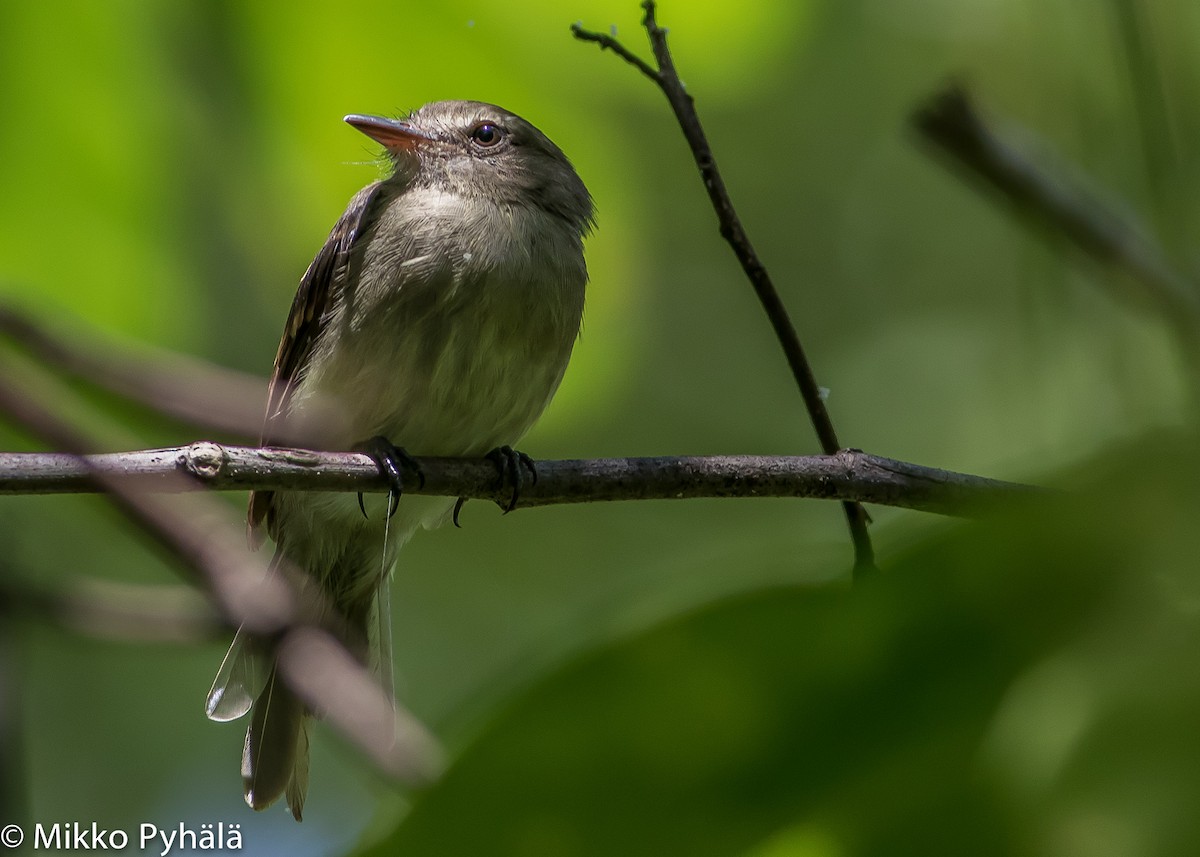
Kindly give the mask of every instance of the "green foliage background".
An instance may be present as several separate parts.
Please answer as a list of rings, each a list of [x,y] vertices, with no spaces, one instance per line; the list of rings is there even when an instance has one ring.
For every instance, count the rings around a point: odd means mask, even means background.
[[[883,578],[849,591],[850,547],[834,505],[777,501],[612,504],[500,514],[475,503],[464,511],[465,530],[419,535],[402,557],[393,593],[399,694],[446,742],[454,764],[426,795],[397,795],[326,729],[318,729],[307,818],[299,827],[281,810],[252,815],[239,797],[240,728],[207,723],[201,704],[223,646],[117,645],[8,615],[3,688],[17,714],[7,815],[25,822],[95,821],[109,827],[239,822],[248,854],[612,855],[663,854],[810,857],[913,854],[1182,855],[1200,851],[1194,807],[1200,802],[1196,450],[1189,377],[1162,325],[1104,297],[1114,275],[1031,233],[920,150],[905,125],[910,110],[952,74],[1112,190],[1144,214],[1177,260],[1196,258],[1200,10],[1191,1],[766,0],[753,4],[665,3],[659,12],[744,220],[799,325],[844,443],[918,463],[1069,487],[1071,500],[973,525],[872,509]],[[522,447],[536,458],[816,451],[771,331],[725,247],[662,96],[626,66],[569,37],[575,19],[644,50],[636,3],[177,3],[14,0],[0,6],[0,293],[60,331],[101,342],[154,344],[265,374],[297,279],[354,190],[377,176],[374,150],[339,120],[347,112],[398,113],[442,97],[493,100],[532,119],[569,153],[597,199],[600,228],[587,245],[592,281],[584,333],[558,399]],[[96,498],[0,498],[0,573],[55,585],[83,577],[165,585],[175,573]],[[108,448],[171,445],[196,438],[92,396],[68,407]],[[43,393],[43,377],[14,357],[3,364]],[[0,428],[4,448],[36,448],[32,438]]]

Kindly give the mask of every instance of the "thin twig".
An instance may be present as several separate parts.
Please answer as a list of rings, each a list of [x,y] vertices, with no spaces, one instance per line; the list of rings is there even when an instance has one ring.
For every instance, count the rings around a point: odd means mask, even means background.
[[[1031,486],[947,471],[879,457],[855,450],[844,450],[831,456],[737,456],[538,461],[536,482],[522,487],[518,507],[622,500],[773,497],[810,498],[850,502],[866,502],[956,516],[971,516],[985,503],[1028,496],[1041,490]],[[97,475],[152,493],[195,489],[382,492],[389,490],[374,461],[365,454],[225,446],[205,441],[182,447],[78,457],[56,453],[0,453],[0,494],[76,493],[94,490]],[[486,459],[421,458],[424,486],[411,488],[412,493],[489,500],[503,506],[510,500],[510,490],[499,485],[494,462]]]
[[[830,456],[842,448],[825,405],[821,391],[794,326],[768,273],[755,251],[736,213],[695,108],[694,101],[680,80],[667,44],[667,30],[657,25],[653,0],[642,2],[645,13],[643,21],[657,66],[657,70],[636,56],[611,35],[586,30],[578,23],[570,28],[577,39],[598,44],[603,49],[610,50],[637,68],[657,85],[665,95],[685,136],[719,222],[721,235],[728,242],[752,285],[782,347],[814,427],[823,452]],[[855,550],[855,577],[874,571],[874,554],[867,526],[868,518],[860,504],[846,500],[844,509]]]

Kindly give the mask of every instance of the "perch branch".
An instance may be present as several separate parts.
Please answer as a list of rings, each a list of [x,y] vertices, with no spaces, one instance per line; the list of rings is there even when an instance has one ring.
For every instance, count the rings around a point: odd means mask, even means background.
[[[987,503],[1029,495],[1042,490],[1030,486],[921,466],[845,449],[831,456],[741,456],[538,461],[538,481],[523,487],[518,507],[603,501],[735,497],[788,497],[871,503],[965,517]],[[0,495],[89,492],[116,480],[144,492],[175,492],[191,489],[387,492],[388,488],[373,460],[364,454],[229,446],[204,441],[181,447],[80,457],[57,453],[0,453]],[[485,459],[421,458],[424,485],[412,493],[490,500],[504,506],[510,494],[498,485],[494,463]]]

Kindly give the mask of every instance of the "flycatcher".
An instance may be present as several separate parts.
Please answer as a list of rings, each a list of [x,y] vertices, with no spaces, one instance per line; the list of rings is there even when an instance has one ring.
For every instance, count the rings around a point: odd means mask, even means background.
[[[263,434],[264,444],[299,438],[320,449],[368,449],[396,482],[405,456],[480,456],[516,443],[542,414],[562,378],[580,328],[587,276],[582,241],[594,223],[591,196],[562,151],[533,125],[494,104],[447,100],[424,106],[402,120],[350,114],[345,121],[387,149],[392,174],[356,193],[300,282],[276,357]],[[366,663],[374,618],[376,639],[390,640],[390,615],[375,603],[400,547],[419,527],[437,527],[449,518],[454,499],[411,495],[369,517],[351,494],[256,492],[250,497],[249,524],[253,544],[269,535],[276,544],[275,563],[285,561],[321,587],[345,632],[344,644]],[[241,761],[245,798],[258,811],[284,795],[292,814],[300,821],[308,780],[307,718],[312,714],[261,656],[261,647],[239,631],[208,696],[206,712],[214,720],[231,720],[253,710]],[[382,652],[384,665],[390,679],[390,652]]]

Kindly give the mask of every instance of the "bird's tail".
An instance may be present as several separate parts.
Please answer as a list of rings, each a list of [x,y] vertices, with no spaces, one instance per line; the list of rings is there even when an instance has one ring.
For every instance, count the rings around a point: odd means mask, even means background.
[[[245,740],[241,768],[246,802],[255,810],[263,810],[284,796],[295,820],[300,821],[308,787],[309,755],[308,726],[313,714],[282,677],[267,645],[240,628],[209,692],[206,703],[206,716],[217,721],[228,721],[252,713]],[[388,569],[395,550],[385,552],[384,543],[376,550],[371,546],[337,558],[328,573],[308,576],[321,584],[337,613],[338,637],[349,652],[364,666],[373,661],[385,692],[392,694],[391,648]],[[276,569],[284,554],[278,548],[271,568]],[[377,647],[372,658],[372,642]]]
[[[262,810],[285,794],[290,811],[297,821],[301,820],[308,782],[308,747],[307,724],[309,714],[304,704],[277,674],[277,667],[273,666],[264,686],[254,703],[243,752],[242,773],[245,799],[254,810]]]

